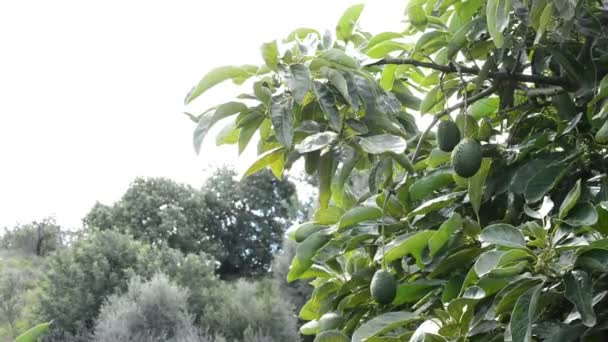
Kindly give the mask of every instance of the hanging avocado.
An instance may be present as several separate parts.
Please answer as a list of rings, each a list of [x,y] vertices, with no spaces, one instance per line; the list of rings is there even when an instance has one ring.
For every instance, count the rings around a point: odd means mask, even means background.
[[[396,296],[397,284],[393,276],[390,272],[381,269],[376,272],[373,277],[371,282],[370,291],[372,296],[378,303],[386,305],[392,302]]]
[[[440,122],[438,127],[437,134],[437,141],[439,149],[445,152],[451,152],[461,139],[460,131],[457,126],[453,121],[449,120],[445,120]]]
[[[453,150],[451,157],[452,165],[456,174],[464,178],[468,178],[476,174],[481,165],[482,159],[482,152],[481,145],[476,140],[468,138],[464,138]]]

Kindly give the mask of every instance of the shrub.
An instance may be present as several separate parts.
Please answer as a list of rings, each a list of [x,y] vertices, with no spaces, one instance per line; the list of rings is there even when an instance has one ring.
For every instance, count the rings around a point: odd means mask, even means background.
[[[236,340],[240,341],[244,339],[246,329],[248,338],[263,336],[272,341],[297,341],[299,337],[297,326],[297,320],[293,313],[293,307],[280,293],[274,283],[270,280],[250,281],[242,279],[230,285],[225,286],[224,290],[218,293],[220,303],[209,312],[204,323],[208,328],[221,334],[231,341]]]
[[[94,342],[114,342],[142,341],[146,338],[157,338],[172,339],[177,336],[179,332],[192,330],[193,317],[188,311],[188,290],[171,282],[165,274],[158,274],[148,281],[144,281],[139,277],[135,277],[129,282],[128,291],[123,294],[110,296],[102,306],[94,330]]]

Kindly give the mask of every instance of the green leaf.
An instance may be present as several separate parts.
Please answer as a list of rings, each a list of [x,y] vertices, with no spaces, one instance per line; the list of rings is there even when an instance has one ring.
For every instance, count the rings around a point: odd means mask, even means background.
[[[338,226],[339,230],[344,230],[365,221],[375,220],[383,217],[382,209],[374,207],[369,207],[359,206],[351,209],[344,214],[340,219]]]
[[[193,142],[196,153],[199,154],[204,139],[212,126],[220,120],[227,117],[247,110],[247,106],[245,104],[238,102],[228,102],[206,112],[200,116],[197,127],[195,129],[193,135]]]
[[[302,265],[312,265],[312,259],[316,252],[331,239],[331,236],[326,234],[325,232],[316,232],[308,237],[301,243],[297,245],[296,251],[296,255],[298,259]]]
[[[468,114],[477,120],[487,117],[497,112],[499,107],[499,97],[490,97],[477,101],[471,105],[468,109]]]
[[[271,105],[270,112],[270,117],[274,130],[275,135],[278,141],[285,147],[290,148],[293,142],[293,124],[294,120],[293,107],[293,101],[290,97],[286,99],[274,99]]]
[[[325,67],[322,67],[321,70],[322,73],[334,87],[335,87],[346,102],[348,104],[352,107],[352,104],[346,79],[342,75],[341,73],[333,69]]]
[[[411,201],[417,201],[429,195],[438,190],[443,189],[454,182],[453,174],[455,174],[451,168],[443,168],[430,173],[423,177],[418,180],[411,185],[409,190],[410,194]]]
[[[579,270],[575,270],[564,275],[563,281],[565,289],[565,297],[574,304],[581,317],[583,324],[588,327],[592,327],[596,325],[597,321],[593,306],[593,288],[591,279],[587,273]]]
[[[427,246],[429,240],[435,233],[435,231],[422,231],[420,232],[406,234],[398,237],[386,245],[384,249],[385,253],[384,258],[386,262],[390,262],[411,253],[420,263],[422,250]],[[376,262],[382,260],[382,252],[379,250],[375,257]]]
[[[319,150],[327,146],[336,140],[338,134],[330,131],[326,131],[308,136],[298,144],[295,148],[298,152],[302,154],[311,152]]]
[[[447,206],[466,193],[463,191],[455,192],[451,193],[426,201],[412,211],[408,216],[422,215],[426,214],[430,212],[438,210]]]
[[[496,296],[494,300],[494,305],[495,311],[497,315],[504,313],[513,308],[518,298],[533,286],[538,284],[538,280],[534,279],[523,279],[519,281],[511,284],[510,284],[501,290]]]
[[[406,141],[401,137],[393,135],[387,134],[382,134],[378,135],[360,138],[359,143],[365,152],[372,154],[380,154],[384,153],[389,152],[400,154],[404,153],[407,146]]]
[[[414,303],[416,302],[428,294],[431,290],[440,286],[444,284],[444,281],[434,280],[426,280],[422,279],[411,282],[404,283],[398,286],[397,291],[395,298],[392,303],[392,305],[401,305],[407,303]]]
[[[480,169],[474,176],[469,179],[468,191],[470,202],[476,214],[479,215],[479,212],[483,197],[483,191],[487,176],[491,166],[492,160],[491,158],[483,158]]]
[[[450,60],[454,58],[457,54],[467,43],[467,35],[471,29],[477,22],[472,20],[469,21],[459,29],[449,41],[447,47],[447,59]]]
[[[486,8],[487,27],[491,37],[493,38],[495,46],[498,48],[502,47],[504,43],[504,38],[503,31],[508,26],[509,18],[509,13],[512,11],[511,0],[488,0]]]
[[[309,70],[307,66],[303,64],[294,64],[289,66],[289,71],[285,73],[285,80],[289,89],[290,89],[296,102],[300,104],[304,99],[311,87],[311,75]]]
[[[15,342],[35,342],[46,333],[50,326],[51,322],[46,322],[48,323],[43,323],[35,326],[29,329],[15,339]]]
[[[475,264],[474,267],[475,272],[480,278],[489,273],[498,266],[500,260],[505,252],[492,250],[484,253],[480,255]]]
[[[330,123],[331,128],[337,131],[341,131],[342,120],[336,106],[336,101],[334,95],[326,84],[315,81],[314,84],[314,89],[321,108],[326,115]]]
[[[325,208],[321,208],[316,211],[314,215],[314,221],[319,224],[328,225],[334,224],[338,222],[344,213],[343,209],[339,207],[331,205]]]
[[[567,216],[570,211],[576,204],[581,194],[581,180],[579,179],[576,183],[574,187],[570,190],[566,197],[560,206],[559,211],[559,218],[562,219]]]
[[[608,250],[604,249],[597,248],[593,248],[580,254],[577,259],[575,263],[575,268],[579,268],[591,273],[595,272],[602,273],[608,273]]]
[[[272,70],[276,70],[279,62],[277,41],[273,41],[268,43],[264,43],[261,47],[262,55],[266,65]]]
[[[359,63],[354,59],[341,50],[335,49],[331,49],[322,52],[319,57],[337,65],[352,69],[359,69]]]
[[[542,12],[538,26],[535,39],[534,41],[534,45],[537,45],[542,37],[552,17],[553,7],[553,3],[549,2],[545,7]]]
[[[554,0],[553,2],[555,5],[556,9],[560,16],[561,17],[565,20],[569,20],[573,18],[575,14],[575,10],[579,0]]]
[[[450,157],[451,155],[449,152],[445,152],[437,148],[434,148],[429,155],[426,160],[427,165],[431,167],[432,168],[437,168],[437,167],[450,161]]]
[[[336,29],[336,35],[338,39],[347,41],[352,37],[353,31],[364,8],[364,4],[358,4],[348,8],[343,14],[339,20]]]
[[[509,328],[511,332],[513,342],[532,342],[532,325],[536,319],[538,302],[542,288],[542,284],[540,284],[531,288],[518,298],[511,315],[511,319],[509,324]]]
[[[271,150],[267,151],[262,154],[258,156],[258,158],[247,170],[243,176],[248,176],[259,171],[263,169],[283,156],[284,147],[278,147]]]
[[[443,104],[445,103],[445,99],[449,97],[454,90],[458,83],[458,80],[451,80],[444,83],[443,87],[438,85],[430,90],[421,102],[419,110],[420,114],[424,114],[429,113],[433,111],[436,112],[443,109]]]
[[[369,57],[374,58],[381,58],[386,57],[390,53],[396,51],[403,51],[409,49],[410,45],[389,40],[378,43],[366,52]]]
[[[441,48],[446,46],[451,36],[449,33],[441,31],[431,31],[425,33],[417,40],[416,45],[414,49],[414,54],[421,53],[428,55],[435,52]]]
[[[399,327],[404,326],[411,322],[419,319],[419,317],[412,313],[404,311],[398,311],[396,312],[391,312],[382,314],[364,323],[356,330],[354,332],[352,336],[352,341],[365,341],[371,338]]]
[[[464,249],[449,255],[442,260],[428,276],[429,279],[435,278],[448,272],[452,272],[457,269],[465,267],[471,262],[480,254],[482,249],[475,247]]]
[[[239,84],[255,74],[257,67],[249,65],[239,66],[225,66],[216,68],[207,73],[191,91],[187,96],[185,102],[187,104],[205,92],[205,91],[222,82],[230,79]]]
[[[508,224],[500,223],[491,225],[483,229],[480,235],[480,241],[499,246],[518,248],[525,247],[526,243],[525,239],[522,233],[516,228]]]
[[[410,24],[420,31],[424,31],[428,22],[426,14],[423,9],[421,5],[408,5],[407,10],[406,8],[406,13],[409,19]]]
[[[240,127],[240,131],[238,139],[239,153],[243,152],[247,146],[253,135],[258,129],[264,120],[265,119],[264,115],[256,111],[252,111],[254,112],[249,113],[248,118],[241,121],[238,125]]]
[[[444,222],[436,232],[429,240],[429,246],[430,256],[433,257],[449,240],[453,235],[462,225],[462,217],[457,213],[453,213],[449,219]]]
[[[238,142],[240,130],[236,126],[234,122],[228,122],[216,136],[216,146],[220,146],[225,144],[230,145],[235,144]]]
[[[570,212],[568,216],[563,220],[568,224],[575,227],[582,226],[592,226],[597,223],[598,219],[598,214],[594,206],[589,202],[583,202],[577,204]]]
[[[396,65],[386,65],[383,69],[380,81],[379,80],[380,85],[384,90],[388,91],[392,90],[394,84],[395,76],[395,70],[396,70],[398,66]]]
[[[402,38],[404,34],[393,32],[383,32],[376,35],[371,38],[370,39],[366,45],[366,46],[361,50],[365,52],[372,48],[376,45],[382,42],[396,38]]]
[[[533,176],[528,182],[526,186],[524,195],[525,195],[526,202],[531,203],[537,202],[543,198],[547,192],[549,192],[561,179],[567,172],[569,168],[562,163],[557,163],[544,168]]]

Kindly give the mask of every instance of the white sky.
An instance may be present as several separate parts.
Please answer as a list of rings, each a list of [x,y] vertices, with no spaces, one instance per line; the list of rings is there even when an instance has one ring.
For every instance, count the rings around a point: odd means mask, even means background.
[[[214,136],[208,136],[200,158],[194,154],[191,141],[194,124],[182,114],[185,94],[209,69],[226,64],[262,63],[258,48],[263,42],[284,37],[296,27],[334,28],[338,18],[349,5],[366,1],[336,0],[294,0],[152,1],[19,0],[0,2],[0,227],[53,215],[64,226],[75,228],[94,202],[112,203],[120,197],[136,176],[163,176],[199,187],[210,165],[235,164],[242,171],[252,161],[253,149],[239,160],[234,147],[215,148]],[[360,24],[367,31],[376,32],[400,29],[405,0],[368,0]],[[234,88],[222,86],[203,95],[196,106],[212,106],[234,94]]]

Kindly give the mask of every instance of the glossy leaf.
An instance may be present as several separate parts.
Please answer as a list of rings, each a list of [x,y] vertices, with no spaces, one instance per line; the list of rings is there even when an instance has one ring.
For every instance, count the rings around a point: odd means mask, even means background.
[[[444,222],[436,232],[429,240],[429,249],[431,257],[441,250],[441,249],[449,240],[453,235],[462,225],[462,217],[457,213],[453,213],[449,219]]]
[[[306,95],[311,87],[311,76],[308,67],[303,64],[294,64],[289,66],[289,70],[285,73],[285,78],[287,85],[293,94],[294,100],[298,103],[302,103]]]
[[[307,137],[297,145],[296,144],[295,148],[298,152],[302,154],[311,152],[319,150],[325,147],[334,142],[338,135],[335,132],[327,131],[311,135]]]
[[[593,327],[598,322],[594,311],[592,302],[593,298],[593,288],[591,283],[591,279],[587,273],[583,271],[572,271],[564,275],[565,297],[574,304],[582,319],[583,324],[588,327]]]
[[[364,341],[388,331],[392,330],[398,327],[403,326],[419,319],[418,316],[412,313],[404,311],[398,311],[396,312],[390,312],[382,314],[364,323],[356,330],[354,332],[352,336],[352,341]]]
[[[468,190],[469,198],[474,211],[478,216],[481,205],[484,193],[484,188],[486,180],[488,174],[492,163],[492,159],[488,158],[483,158],[480,168],[474,176],[469,179]]]
[[[531,288],[518,298],[512,312],[509,327],[512,337],[512,342],[532,342],[532,325],[536,319],[537,309],[540,293],[542,288],[540,284],[532,288]]]
[[[526,246],[526,242],[524,237],[522,233],[516,228],[510,225],[506,224],[495,224],[484,228],[481,232],[480,237],[480,241],[487,243],[492,244],[499,246],[511,247],[518,248]]]
[[[293,107],[293,101],[289,98],[285,99],[277,99],[273,100],[270,111],[270,117],[275,133],[277,140],[284,146],[288,148],[292,146],[294,130],[293,125],[294,120]]]
[[[559,218],[562,219],[567,216],[570,211],[576,204],[581,194],[581,181],[582,180],[578,179],[574,186],[568,193],[560,206],[559,211]]]
[[[375,220],[381,218],[382,218],[383,214],[381,208],[371,207],[360,206],[352,208],[348,211],[341,217],[339,222],[338,227],[341,230],[348,228],[365,221]]]
[[[240,84],[253,75],[257,67],[248,65],[244,66],[227,66],[216,68],[208,72],[191,91],[186,98],[185,103],[187,104],[214,86],[226,80],[232,80],[236,83]]]
[[[247,176],[257,172],[265,168],[269,165],[277,160],[277,159],[282,158],[284,151],[284,147],[277,147],[262,154],[258,156],[258,158],[247,170],[244,174],[244,176]]]
[[[208,111],[199,118],[198,124],[193,133],[193,141],[195,150],[198,155],[204,139],[212,126],[220,120],[227,117],[247,110],[247,106],[239,102],[229,102],[219,106],[213,110]]]
[[[279,61],[277,41],[273,41],[268,43],[264,43],[261,48],[263,58],[266,65],[271,69],[276,70]]]
[[[443,189],[454,181],[453,177],[454,171],[450,168],[446,168],[444,169],[440,169],[423,177],[419,179],[411,185],[409,190],[410,196],[411,201],[417,201],[426,197],[436,191]]]
[[[364,8],[364,4],[359,4],[348,8],[343,14],[339,20],[336,29],[336,34],[338,39],[345,40],[349,40],[351,37],[360,15]]]
[[[387,134],[381,134],[377,135],[368,137],[360,138],[359,143],[363,149],[367,152],[371,154],[380,154],[388,152],[391,152],[400,154],[404,152],[407,146],[406,141],[402,138],[398,136]]]
[[[423,250],[427,245],[429,240],[435,233],[434,231],[423,231],[416,233],[409,233],[401,236],[385,245],[384,252],[385,250],[384,258],[387,263],[407,255],[413,255],[417,260],[421,260],[421,254]],[[382,254],[380,250],[374,258],[378,261],[382,260]]]

